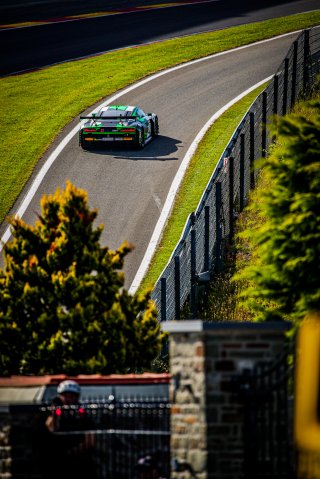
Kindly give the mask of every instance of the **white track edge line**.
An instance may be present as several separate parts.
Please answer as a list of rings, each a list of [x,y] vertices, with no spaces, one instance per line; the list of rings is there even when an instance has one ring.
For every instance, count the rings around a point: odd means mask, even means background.
[[[138,82],[118,93],[114,95],[106,101],[101,103],[98,107],[93,110],[91,114],[98,111],[101,108],[110,104],[122,96],[143,85],[164,75],[191,65],[224,55],[262,44],[301,32],[303,30],[298,30],[260,41],[211,55],[175,66],[157,73]],[[79,126],[75,126],[50,155],[43,166],[38,173],[20,206],[14,216],[22,217],[31,202],[33,197],[46,174],[58,156],[71,139],[79,132]],[[11,235],[11,227],[8,226],[0,240],[0,254],[4,245],[9,239]]]
[[[139,268],[129,289],[129,294],[134,294],[137,290],[147,270],[156,248],[159,242],[162,233],[173,206],[174,200],[190,161],[194,154],[200,142],[208,130],[218,118],[232,106],[255,89],[272,79],[273,75],[272,75],[257,83],[237,96],[225,105],[212,116],[199,132],[190,146],[182,161],[173,181],[164,205],[150,241],[146,252]]]

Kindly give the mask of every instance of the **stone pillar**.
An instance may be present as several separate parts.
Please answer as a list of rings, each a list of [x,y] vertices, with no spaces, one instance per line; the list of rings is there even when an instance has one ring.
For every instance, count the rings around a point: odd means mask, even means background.
[[[190,466],[199,473],[197,477],[205,479],[207,475],[206,471],[207,461],[207,447],[205,385],[205,359],[203,335],[201,331],[193,330],[192,326],[199,322],[191,321],[183,321],[175,324],[175,329],[182,325],[181,333],[176,332],[170,335],[170,370],[173,379],[170,388],[170,399],[172,404],[171,441],[172,460],[180,463],[173,467],[177,472],[172,471],[171,478],[191,477],[188,470]],[[169,329],[174,323],[166,323]]]
[[[240,479],[243,461],[243,441],[242,437],[243,419],[242,407],[234,393],[234,377],[245,369],[253,369],[258,362],[271,363],[284,348],[286,333],[291,324],[281,322],[273,323],[249,323],[231,322],[211,323],[198,320],[162,322],[162,329],[170,333],[170,371],[172,375],[172,382],[170,388],[170,395],[172,403],[171,436],[172,479],[186,479],[190,478],[205,479]]]

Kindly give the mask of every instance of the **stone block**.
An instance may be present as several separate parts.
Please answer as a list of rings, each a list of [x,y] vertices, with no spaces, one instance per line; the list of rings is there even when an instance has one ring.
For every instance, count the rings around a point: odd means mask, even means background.
[[[195,356],[198,357],[203,357],[205,356],[205,352],[204,343],[199,341],[196,343],[195,344]]]
[[[221,418],[221,420],[225,423],[229,423],[233,424],[235,423],[239,423],[243,421],[243,414],[239,413],[232,413],[228,412],[230,413],[222,413]]]
[[[207,411],[206,418],[209,423],[213,423],[218,421],[218,408],[216,407],[207,407]]]
[[[226,403],[226,396],[222,394],[218,394],[214,392],[211,392],[211,390],[207,391],[207,402],[206,402],[209,407],[212,405],[222,405]]]
[[[184,416],[183,418],[183,422],[185,422],[187,424],[197,424],[198,422],[199,421],[197,416],[193,415],[189,415],[191,414]]]
[[[208,428],[208,436],[229,436],[231,429],[230,425],[220,425],[216,424],[209,427]]]
[[[264,333],[265,334],[261,335],[261,339],[264,341],[272,341],[284,343],[284,332],[278,331],[280,332]]]
[[[271,344],[267,342],[250,342],[245,344],[245,347],[251,349],[267,349],[271,347]]]
[[[176,391],[176,393],[175,400],[176,404],[185,404],[189,403],[190,404],[194,403],[194,398],[192,394],[189,390],[185,389],[181,390]]]
[[[226,341],[230,340],[230,337],[233,337],[231,330],[229,335],[224,332],[222,333],[221,331],[215,330],[213,334],[208,335],[206,340],[206,344],[210,345],[210,343],[221,343],[222,341]]]
[[[226,342],[221,345],[221,348],[224,349],[242,349],[244,345],[242,341],[241,343],[240,341],[238,342],[229,342],[231,343]]]
[[[260,359],[266,357],[266,355],[265,351],[260,351],[262,350],[255,351],[248,350],[244,351],[230,351],[229,353],[229,357],[236,358],[241,358],[246,359],[250,358],[255,359]]]
[[[187,456],[187,461],[191,466],[194,471],[194,472],[199,473],[204,472],[206,471],[207,457],[207,451],[200,450],[198,449],[192,449],[194,450],[189,450]]]
[[[234,371],[235,371],[235,362],[231,360],[222,360],[220,361],[216,361],[215,364],[215,370],[219,372]]]
[[[219,357],[220,353],[220,343],[214,342],[216,343],[206,342],[205,348],[206,350],[206,357],[210,357],[215,358]]]

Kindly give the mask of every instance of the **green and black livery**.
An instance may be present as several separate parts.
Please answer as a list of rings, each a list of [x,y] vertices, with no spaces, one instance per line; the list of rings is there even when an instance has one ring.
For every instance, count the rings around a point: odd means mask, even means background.
[[[88,116],[80,116],[80,120],[88,120],[81,123],[79,138],[79,143],[83,149],[89,149],[98,144],[107,144],[107,142],[126,142],[135,146],[141,149],[153,138],[158,135],[159,129],[158,116],[154,113],[144,113],[142,109],[136,106],[131,106],[114,105],[101,108],[98,112]]]

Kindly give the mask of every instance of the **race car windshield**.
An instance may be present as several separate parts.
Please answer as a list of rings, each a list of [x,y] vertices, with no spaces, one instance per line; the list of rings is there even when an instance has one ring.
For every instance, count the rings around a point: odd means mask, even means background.
[[[114,118],[115,117],[123,118],[132,116],[132,112],[128,111],[112,110],[106,110],[101,113],[101,117],[105,118],[112,117]]]

